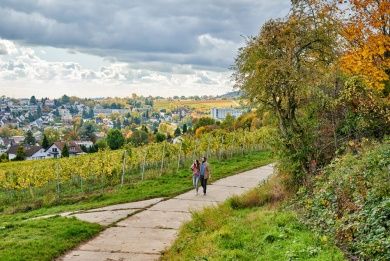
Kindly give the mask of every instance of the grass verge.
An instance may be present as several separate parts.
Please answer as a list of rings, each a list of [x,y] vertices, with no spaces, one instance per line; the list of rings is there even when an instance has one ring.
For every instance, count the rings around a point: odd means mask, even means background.
[[[0,260],[9,261],[13,260],[17,261],[26,260],[36,260],[38,261],[51,260],[55,257],[76,246],[81,242],[86,240],[97,234],[102,229],[100,225],[88,223],[72,218],[53,217],[53,218],[38,220],[33,220],[26,222],[21,221],[4,224],[0,229]]]
[[[163,260],[325,260],[345,260],[341,251],[324,237],[320,237],[311,231],[298,220],[295,213],[291,211],[283,211],[277,204],[286,194],[278,182],[273,179],[257,189],[253,190],[242,196],[233,198],[218,207],[212,207],[193,214],[192,220],[181,228],[178,238],[172,247],[164,253]]]

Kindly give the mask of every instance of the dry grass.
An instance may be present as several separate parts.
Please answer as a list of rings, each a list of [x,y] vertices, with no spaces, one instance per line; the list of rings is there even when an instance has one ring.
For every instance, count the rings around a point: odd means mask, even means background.
[[[234,196],[229,200],[230,206],[234,209],[242,209],[247,208],[260,207],[268,204],[272,205],[276,205],[280,202],[289,197],[290,193],[283,184],[283,178],[279,175],[273,175],[273,176],[255,189],[251,190],[245,194],[241,196]]]

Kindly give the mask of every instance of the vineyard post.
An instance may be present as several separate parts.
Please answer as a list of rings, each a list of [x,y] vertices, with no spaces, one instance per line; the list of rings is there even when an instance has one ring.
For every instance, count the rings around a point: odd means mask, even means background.
[[[31,185],[30,183],[29,186],[29,190],[31,198],[34,199],[35,197],[34,191],[32,186]]]
[[[207,154],[206,152],[207,156],[206,156],[208,160],[210,157],[210,139],[208,139]]]
[[[221,143],[219,147],[219,154],[218,152],[219,156],[219,160],[223,159],[222,158],[222,150],[224,142],[224,138],[222,134],[221,139]]]
[[[180,166],[181,154],[182,146],[182,142],[180,142],[180,144],[178,156],[177,173],[179,170]]]
[[[234,150],[235,148],[234,149],[235,141],[235,132],[233,132],[233,139],[231,151],[231,157],[233,157]]]
[[[123,154],[122,170],[121,181],[121,187],[122,187],[124,182],[125,170],[126,170],[125,167],[126,161],[127,151],[125,150]]]
[[[198,157],[197,150],[198,150],[199,140],[197,139],[196,138],[193,152],[193,156],[192,159],[195,159],[195,157]]]
[[[59,175],[59,165],[57,160],[56,165],[56,188],[58,197],[60,197],[60,190]]]
[[[145,167],[147,154],[147,146],[145,149],[143,162],[142,169],[141,179],[144,180]]]
[[[241,136],[242,136],[241,139],[242,137],[241,148],[241,154],[244,155],[245,143],[245,130]]]
[[[101,187],[102,193],[104,193],[105,179],[104,181],[105,176],[105,172],[104,170],[105,164],[104,164],[105,162],[103,156],[105,155],[101,154],[99,159],[100,159],[101,170],[100,175]]]
[[[161,162],[160,175],[161,177],[163,170],[164,162],[165,150],[166,142],[164,142],[163,146],[162,157]]]

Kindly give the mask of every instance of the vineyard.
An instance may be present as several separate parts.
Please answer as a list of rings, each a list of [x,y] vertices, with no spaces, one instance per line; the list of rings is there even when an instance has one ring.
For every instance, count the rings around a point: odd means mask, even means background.
[[[234,156],[268,148],[267,141],[271,131],[265,128],[254,131],[242,131],[228,132],[219,130],[203,135],[199,140],[191,136],[183,136],[181,142],[174,144],[166,142],[151,144],[136,148],[127,148],[115,151],[105,150],[96,153],[67,158],[5,163],[0,165],[0,204],[5,206],[17,202],[27,202],[34,199],[51,200],[58,200],[63,199],[70,195],[75,195],[96,192],[102,192],[116,186],[121,186],[168,174],[172,175],[182,167],[189,166],[194,158],[199,158],[204,155],[209,158],[220,159],[227,159]]]
[[[215,99],[213,100],[177,100],[159,99],[161,100],[156,100],[155,103],[154,107],[157,109],[167,109],[172,110],[177,108],[178,107],[187,107],[197,111],[208,112],[209,112],[211,108],[217,107],[220,108],[224,108],[239,107],[240,105],[238,101],[232,100],[219,100]]]

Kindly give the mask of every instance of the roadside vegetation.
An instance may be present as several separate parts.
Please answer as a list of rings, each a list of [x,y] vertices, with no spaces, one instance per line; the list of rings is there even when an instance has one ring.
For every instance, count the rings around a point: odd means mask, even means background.
[[[285,191],[279,177],[275,176],[267,182],[241,196],[236,196],[219,206],[208,208],[200,212],[193,213],[192,220],[181,228],[179,236],[173,245],[163,256],[163,260],[295,260],[344,260],[342,252],[331,242],[312,231],[300,222],[295,212],[283,210],[280,205],[283,199],[289,196],[287,191]]]
[[[390,141],[386,141],[382,144],[365,144],[356,148],[354,153],[350,152],[334,161],[324,169],[323,173],[314,178],[309,188],[302,187],[297,198],[295,207],[303,216],[302,220],[306,222],[309,226],[314,227],[335,240],[351,259],[376,260],[388,260],[390,256]]]

